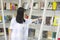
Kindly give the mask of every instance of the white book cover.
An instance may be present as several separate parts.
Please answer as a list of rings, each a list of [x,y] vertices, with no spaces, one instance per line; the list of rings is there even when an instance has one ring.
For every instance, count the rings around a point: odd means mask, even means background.
[[[58,36],[59,34],[58,38],[60,38],[60,31],[59,33]]]
[[[6,9],[8,9],[9,11],[10,7],[10,3],[6,3]]]

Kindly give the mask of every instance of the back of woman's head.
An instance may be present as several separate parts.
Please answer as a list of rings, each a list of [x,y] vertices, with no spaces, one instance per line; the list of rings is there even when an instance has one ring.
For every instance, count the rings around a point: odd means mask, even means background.
[[[22,23],[25,22],[24,17],[24,8],[23,7],[19,7],[17,10],[17,13],[16,20],[18,23]]]

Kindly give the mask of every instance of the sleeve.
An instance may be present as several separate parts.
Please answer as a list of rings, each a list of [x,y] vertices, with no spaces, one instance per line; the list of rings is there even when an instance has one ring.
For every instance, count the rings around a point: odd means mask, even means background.
[[[28,19],[27,22],[29,24],[33,23],[32,22],[32,19]]]
[[[11,19],[11,20],[9,29],[13,29],[14,22],[14,18]]]

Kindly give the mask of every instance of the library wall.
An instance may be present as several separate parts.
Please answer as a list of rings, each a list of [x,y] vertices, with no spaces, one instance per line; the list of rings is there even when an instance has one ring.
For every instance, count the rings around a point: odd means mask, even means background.
[[[58,16],[60,16],[60,12],[59,11],[55,11],[55,14],[54,11],[47,11],[47,15],[45,16],[53,16],[53,13]],[[30,26],[36,29],[35,36],[36,37],[40,36],[38,34],[39,30],[37,29],[41,26],[36,25],[38,26],[32,26],[34,25]],[[6,15],[11,15],[17,12],[15,11],[5,11],[5,15],[8,14]],[[39,16],[43,14],[42,12],[38,12],[36,11],[31,14],[34,15],[38,16],[39,14]],[[52,28],[50,30],[53,28],[51,27],[50,27],[47,26],[43,28],[47,30],[50,28]],[[6,23],[6,27],[9,27],[9,23],[8,26]],[[1,25],[0,25],[1,28],[3,26]],[[57,15],[57,13],[58,13],[58,14]],[[47,27],[47,28],[46,29],[46,27]],[[56,27],[55,26],[55,28],[56,28]]]
[[[49,17],[56,16],[60,16],[60,11],[59,10],[53,11],[50,9],[49,8],[46,12],[45,16],[49,16],[47,17],[51,16]],[[38,37],[39,36],[39,32],[40,28],[39,30],[40,26],[41,25],[32,25],[34,24],[30,25],[30,28],[32,28],[36,30],[35,33],[35,37]],[[43,10],[37,9],[33,9],[32,15],[37,16],[42,16],[43,12]],[[48,31],[46,30],[51,31],[57,32],[56,31],[55,29],[58,27],[51,26],[53,27],[45,25],[44,24],[44,29],[43,27],[44,31]],[[4,10],[4,15],[12,15],[17,13],[16,10],[10,10],[12,11],[8,10]],[[9,0],[11,1],[7,0],[8,1],[4,0],[4,2],[6,2],[11,3],[9,2],[13,3],[17,3],[18,5],[18,0],[11,0],[13,1]],[[6,23],[6,28],[10,27],[9,26],[9,23]],[[40,0],[36,0],[33,2],[38,2]],[[0,24],[0,28],[2,28],[2,24]],[[50,2],[52,2],[52,0],[47,1]],[[27,11],[27,14],[29,14],[29,11]],[[43,1],[45,0],[41,0]],[[56,0],[58,1],[60,0]],[[26,0],[25,2],[27,2]],[[1,5],[0,4],[0,6],[1,6]],[[60,36],[59,35],[59,37],[60,37]]]

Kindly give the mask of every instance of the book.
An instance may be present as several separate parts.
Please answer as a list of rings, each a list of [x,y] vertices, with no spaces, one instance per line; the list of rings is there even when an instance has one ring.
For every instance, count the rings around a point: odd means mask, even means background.
[[[58,22],[60,18],[60,16],[54,16],[53,23],[52,25],[54,26],[58,26]]]
[[[48,2],[47,6],[48,4],[47,9],[52,9],[52,2]]]
[[[52,32],[50,31],[48,31],[48,32],[47,36],[48,34],[48,39],[52,39]]]
[[[56,32],[52,32],[52,38],[56,38]]]
[[[37,16],[32,15],[31,18],[31,19],[35,19],[39,17]]]
[[[12,16],[11,15],[8,15],[4,16],[4,19],[6,23],[10,22],[12,18]]]
[[[12,3],[10,3],[10,10],[12,10]]]
[[[0,28],[0,33],[3,32],[4,32],[3,28]]]
[[[0,22],[2,22],[2,16],[0,14]]]
[[[42,36],[42,38],[48,38],[48,34],[47,36],[48,32],[49,31],[43,31]]]
[[[57,2],[57,10],[60,10],[60,2]]]
[[[52,3],[52,10],[56,10],[57,8],[57,2],[55,1],[53,2]]]
[[[10,3],[6,3],[6,9],[9,10],[10,10],[10,5],[11,7]]]
[[[6,23],[6,16],[4,16],[4,19]]]
[[[52,2],[49,2],[48,4],[48,8],[51,8],[52,6]]]
[[[60,38],[57,39],[60,40]]]
[[[40,2],[40,9],[43,9],[44,7],[44,2],[42,2],[44,1]]]
[[[35,29],[29,28],[28,35],[28,37],[34,37],[35,35]]]
[[[12,10],[16,10],[16,6],[13,2],[12,5]]]
[[[37,16],[33,15],[32,14],[31,19],[34,19],[39,18],[40,19],[41,18],[42,20],[42,16]]]
[[[38,19],[35,21],[31,23],[40,24],[41,24],[42,20],[42,16],[36,16],[32,15],[31,19]]]
[[[8,36],[8,28],[6,28],[6,33]]]
[[[0,28],[0,36],[3,35],[4,35],[4,29],[2,28]]]
[[[50,24],[51,20],[51,17],[46,17],[46,19],[45,24],[50,25],[51,23]]]
[[[15,6],[16,5],[12,4],[12,10],[15,10]]]
[[[6,9],[6,3],[3,3],[3,7],[5,11]]]
[[[33,5],[33,9],[38,9],[39,7],[38,3],[36,2],[34,2]]]

